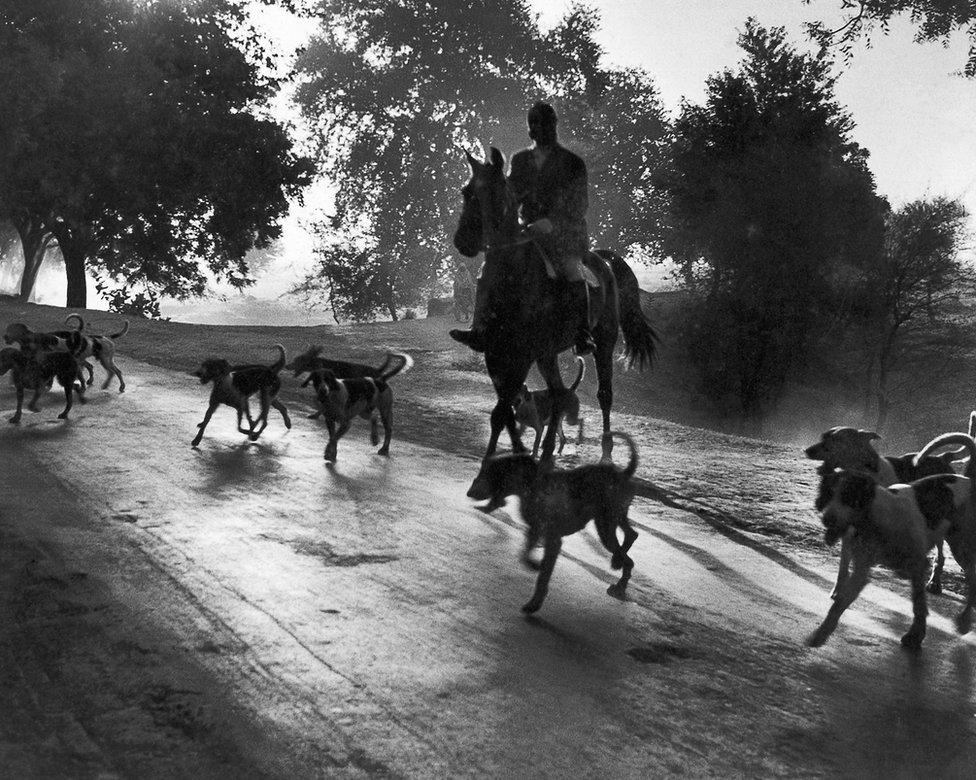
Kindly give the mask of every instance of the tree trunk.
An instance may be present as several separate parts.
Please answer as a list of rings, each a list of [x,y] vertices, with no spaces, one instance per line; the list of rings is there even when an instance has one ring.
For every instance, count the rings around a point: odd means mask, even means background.
[[[49,243],[52,237],[50,233],[37,219],[27,218],[16,218],[12,220],[20,238],[24,257],[24,268],[21,279],[19,297],[20,301],[27,302],[34,288],[40,267],[42,263]]]
[[[87,308],[86,250],[83,242],[72,240],[70,236],[57,235],[65,265],[67,286],[66,297],[66,308]]]

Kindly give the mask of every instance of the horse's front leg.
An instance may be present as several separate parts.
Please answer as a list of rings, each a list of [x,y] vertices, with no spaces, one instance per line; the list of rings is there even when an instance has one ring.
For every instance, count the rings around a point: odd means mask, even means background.
[[[612,462],[613,439],[610,435],[610,413],[613,401],[612,377],[613,359],[613,343],[608,344],[600,340],[594,357],[596,365],[598,383],[597,398],[601,409],[603,425],[602,446],[602,462]]]
[[[522,442],[516,422],[513,406],[518,393],[526,378],[530,364],[507,366],[507,370],[499,370],[493,366],[490,357],[486,355],[486,364],[495,389],[498,400],[490,415],[491,433],[486,453],[486,457],[494,454],[502,430],[507,429],[511,440],[513,452],[522,453],[528,451]]]
[[[545,463],[551,463],[554,457],[556,436],[559,430],[559,424],[564,408],[566,391],[559,368],[557,353],[550,353],[537,360],[536,364],[547,386],[552,402],[552,406],[550,418],[547,424],[542,450],[541,461]]]

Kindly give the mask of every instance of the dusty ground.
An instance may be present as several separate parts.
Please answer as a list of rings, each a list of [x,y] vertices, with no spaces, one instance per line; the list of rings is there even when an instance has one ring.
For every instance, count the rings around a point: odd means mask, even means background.
[[[834,564],[812,512],[813,474],[796,445],[740,438],[661,418],[693,419],[679,371],[666,358],[651,376],[622,375],[614,424],[638,438],[641,451],[640,553],[631,602],[623,612],[578,577],[564,574],[550,612],[537,624],[511,617],[526,580],[513,565],[519,524],[503,512],[486,521],[465,506],[463,484],[484,446],[492,391],[478,361],[449,341],[445,319],[334,328],[223,328],[136,321],[119,344],[121,366],[135,378],[126,396],[96,392],[75,423],[57,424],[51,395],[45,412],[0,433],[0,622],[0,667],[10,699],[0,715],[0,765],[8,777],[139,777],[559,775],[878,776],[964,776],[974,754],[970,644],[946,633],[955,598],[936,603],[927,665],[906,665],[895,640],[906,616],[902,584],[881,578],[899,597],[876,588],[873,618],[850,617],[851,629],[824,654],[810,654],[801,643],[822,608]],[[265,447],[245,449],[218,427],[192,460],[187,445],[207,394],[183,374],[212,353],[243,361],[270,361],[278,341],[291,353],[318,342],[336,356],[378,362],[386,349],[405,349],[417,360],[414,370],[396,379],[398,456],[379,475],[401,507],[370,501],[354,470],[374,474],[360,440],[346,446],[354,471],[322,472],[320,435],[300,417],[287,437],[273,430]],[[0,302],[0,325],[16,320],[51,328],[66,311]],[[599,457],[593,374],[580,389],[591,437],[567,464]],[[580,539],[563,556],[588,577],[609,582],[599,551]],[[283,397],[292,410],[307,409],[308,394],[289,381]],[[90,311],[94,331],[113,331],[116,318]],[[557,730],[538,722],[549,709],[567,714]],[[424,469],[434,481],[408,501]],[[366,614],[358,631],[349,620],[353,603]],[[454,561],[461,547],[475,557],[463,568]],[[0,409],[12,408],[12,392],[3,388]],[[545,749],[577,747],[556,760]],[[247,496],[272,490],[272,497],[255,504]],[[442,520],[430,510],[437,504],[452,508]],[[810,420],[813,431],[837,421]],[[342,631],[322,625],[339,618]],[[466,580],[460,602],[454,584]]]

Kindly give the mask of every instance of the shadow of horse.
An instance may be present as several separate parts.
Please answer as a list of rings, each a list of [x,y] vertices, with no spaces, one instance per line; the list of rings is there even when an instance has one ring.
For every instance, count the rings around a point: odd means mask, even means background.
[[[453,239],[459,253],[472,258],[484,249],[486,275],[490,277],[488,309],[491,314],[486,337],[485,364],[498,398],[491,414],[491,431],[485,458],[495,452],[501,431],[507,430],[515,452],[526,452],[515,423],[513,403],[534,362],[554,399],[551,419],[543,442],[542,459],[552,460],[558,421],[566,393],[557,362],[558,354],[574,345],[575,323],[566,314],[571,308],[567,282],[549,277],[541,247],[521,236],[517,203],[504,172],[504,156],[492,147],[489,161],[481,163],[466,152],[472,176],[462,190],[464,207]],[[597,396],[603,417],[603,460],[610,460],[613,443],[609,435],[614,353],[620,330],[625,342],[624,356],[629,366],[641,369],[653,363],[658,337],[641,308],[637,278],[622,257],[608,250],[596,250],[583,260],[600,285],[590,292],[590,324],[596,348],[594,355],[598,384]]]

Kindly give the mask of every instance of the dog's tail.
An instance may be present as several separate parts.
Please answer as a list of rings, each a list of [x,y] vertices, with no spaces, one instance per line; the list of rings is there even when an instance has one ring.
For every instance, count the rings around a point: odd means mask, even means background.
[[[286,361],[286,354],[285,349],[280,343],[275,345],[279,353],[279,358],[270,368],[271,371],[276,374],[280,372],[284,368]]]
[[[963,475],[973,482],[974,489],[970,491],[970,500],[976,503],[976,441],[972,436],[962,433],[946,433],[935,438],[922,448],[912,461],[916,468],[922,460],[936,450],[952,445],[961,445],[968,455],[968,459]]]
[[[636,471],[638,463],[638,450],[636,444],[630,435],[620,431],[611,431],[609,435],[623,440],[629,448],[630,452],[630,458],[627,466],[622,470],[622,474],[626,479],[630,479]]]
[[[129,320],[124,320],[122,329],[118,332],[110,335],[108,337],[114,341],[120,338],[128,332],[129,326]]]
[[[85,325],[84,321],[81,315],[74,313],[70,313],[65,317],[64,324],[66,325],[73,319],[77,320],[76,330],[80,332],[84,329]]]
[[[408,371],[413,365],[413,360],[407,353],[389,352],[385,362],[380,368],[376,379],[380,381],[387,381],[394,376],[402,372]]]
[[[578,375],[570,387],[568,392],[575,392],[579,385],[585,373],[585,362],[582,357],[578,356],[576,358],[579,364],[579,370]]]

